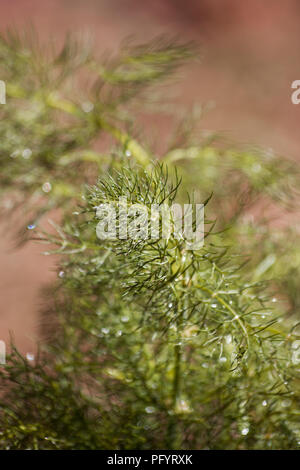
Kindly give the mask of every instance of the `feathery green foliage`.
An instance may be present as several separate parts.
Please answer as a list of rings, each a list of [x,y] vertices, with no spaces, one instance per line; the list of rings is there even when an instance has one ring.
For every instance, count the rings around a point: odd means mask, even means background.
[[[28,210],[27,235],[49,245],[49,252],[61,254],[58,280],[49,290],[43,315],[44,341],[34,362],[22,357],[13,345],[6,365],[1,368],[0,449],[204,449],[294,449],[299,444],[299,334],[297,330],[299,263],[299,246],[288,244],[285,229],[270,229],[263,221],[248,224],[246,217],[252,206],[266,199],[293,209],[296,203],[299,172],[289,162],[262,151],[232,149],[203,137],[174,142],[158,164],[147,146],[141,144],[132,131],[137,101],[143,102],[145,92],[192,56],[191,48],[160,38],[150,44],[131,48],[126,45],[116,59],[99,61],[87,48],[69,39],[59,53],[36,46],[37,41],[11,35],[0,42],[1,76],[7,83],[8,103],[1,108],[0,132],[1,140],[0,180],[4,215],[9,216],[20,205]],[[126,197],[129,204],[141,203],[150,210],[151,204],[188,202],[187,188],[193,201],[205,202],[208,219],[216,219],[216,225],[207,219],[204,247],[199,250],[187,250],[185,242],[174,237],[139,240],[98,240],[96,209],[102,203],[117,203],[120,196]],[[53,209],[60,209],[61,222],[49,234],[43,227],[43,215]],[[94,144],[97,138],[107,135],[112,139],[100,154]],[[272,289],[281,301],[271,302]]]

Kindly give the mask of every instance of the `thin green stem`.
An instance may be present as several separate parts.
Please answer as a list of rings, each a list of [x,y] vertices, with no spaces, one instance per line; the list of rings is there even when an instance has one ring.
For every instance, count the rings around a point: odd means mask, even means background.
[[[223,298],[216,294],[210,289],[206,287],[199,285],[197,285],[197,287],[204,291],[208,293],[214,298],[219,301],[219,303],[223,305],[232,315],[233,316],[233,320],[237,321],[244,334],[245,338],[249,347],[249,338],[247,330],[243,322],[240,317],[235,311]]]

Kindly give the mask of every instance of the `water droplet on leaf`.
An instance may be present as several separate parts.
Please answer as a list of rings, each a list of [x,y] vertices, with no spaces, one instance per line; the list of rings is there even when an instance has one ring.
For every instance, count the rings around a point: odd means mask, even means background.
[[[34,361],[35,357],[33,353],[27,353],[26,355],[26,359],[29,361]]]
[[[45,193],[49,193],[51,191],[52,187],[51,183],[49,182],[45,182],[42,187],[42,189]]]
[[[243,428],[241,432],[242,435],[244,436],[248,434],[249,432],[249,428],[245,427],[247,428]]]
[[[22,153],[22,157],[25,159],[29,159],[31,157],[32,153],[31,149],[27,148],[25,149],[24,149]]]
[[[155,408],[151,406],[149,406],[145,408],[146,413],[150,414],[155,412]]]

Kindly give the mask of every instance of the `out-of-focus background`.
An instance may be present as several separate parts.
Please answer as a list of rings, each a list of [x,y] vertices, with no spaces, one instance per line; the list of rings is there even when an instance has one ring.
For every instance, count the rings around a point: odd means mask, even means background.
[[[293,105],[291,101],[291,83],[300,77],[300,2],[296,0],[253,0],[249,2],[233,0],[154,0],[141,2],[136,0],[0,0],[0,26],[2,32],[11,27],[20,31],[31,24],[36,28],[43,40],[54,39],[61,41],[67,32],[88,32],[94,39],[98,53],[117,50],[122,40],[130,35],[138,42],[143,42],[163,33],[175,36],[182,40],[194,40],[201,46],[202,62],[189,66],[177,90],[175,101],[190,107],[194,102],[207,103],[211,109],[202,117],[202,128],[218,131],[235,142],[257,144],[274,150],[278,154],[300,161],[300,133],[298,129],[300,122],[300,105]],[[0,244],[0,339],[7,341],[11,331],[18,346],[24,353],[34,351],[39,329],[39,289],[54,276],[55,261],[40,254],[41,247],[31,244],[15,252],[6,226],[2,226]]]

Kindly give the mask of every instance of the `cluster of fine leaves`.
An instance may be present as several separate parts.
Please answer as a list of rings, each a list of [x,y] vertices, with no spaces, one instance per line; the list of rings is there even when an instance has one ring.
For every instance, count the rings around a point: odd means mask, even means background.
[[[62,50],[40,47],[33,32],[28,38],[10,34],[0,40],[1,74],[7,85],[7,105],[2,107],[0,125],[1,147],[0,173],[2,213],[11,218],[20,206],[28,212],[19,232],[47,245],[47,253],[59,254],[58,280],[48,288],[42,315],[42,343],[34,360],[23,357],[13,345],[5,366],[1,367],[0,448],[5,449],[208,449],[295,449],[299,442],[299,334],[297,330],[299,265],[299,247],[295,236],[282,229],[270,227],[263,219],[249,224],[250,209],[267,201],[291,211],[297,204],[298,171],[288,161],[259,150],[234,149],[198,132],[186,132],[193,119],[179,119],[178,130],[161,158],[162,163],[152,163],[153,155],[148,145],[138,139],[133,124],[139,114],[138,105],[151,98],[151,88],[193,56],[190,47],[160,38],[149,44],[133,47],[125,44],[117,58],[98,60],[87,46],[68,38]],[[121,196],[130,204],[142,204],[150,212],[151,206],[195,201],[206,204],[205,245],[199,250],[188,250],[184,239],[170,237],[100,240],[97,236],[97,208],[102,204],[117,204]],[[52,223],[52,230],[48,233],[43,226],[44,214],[59,208],[59,224]]]

